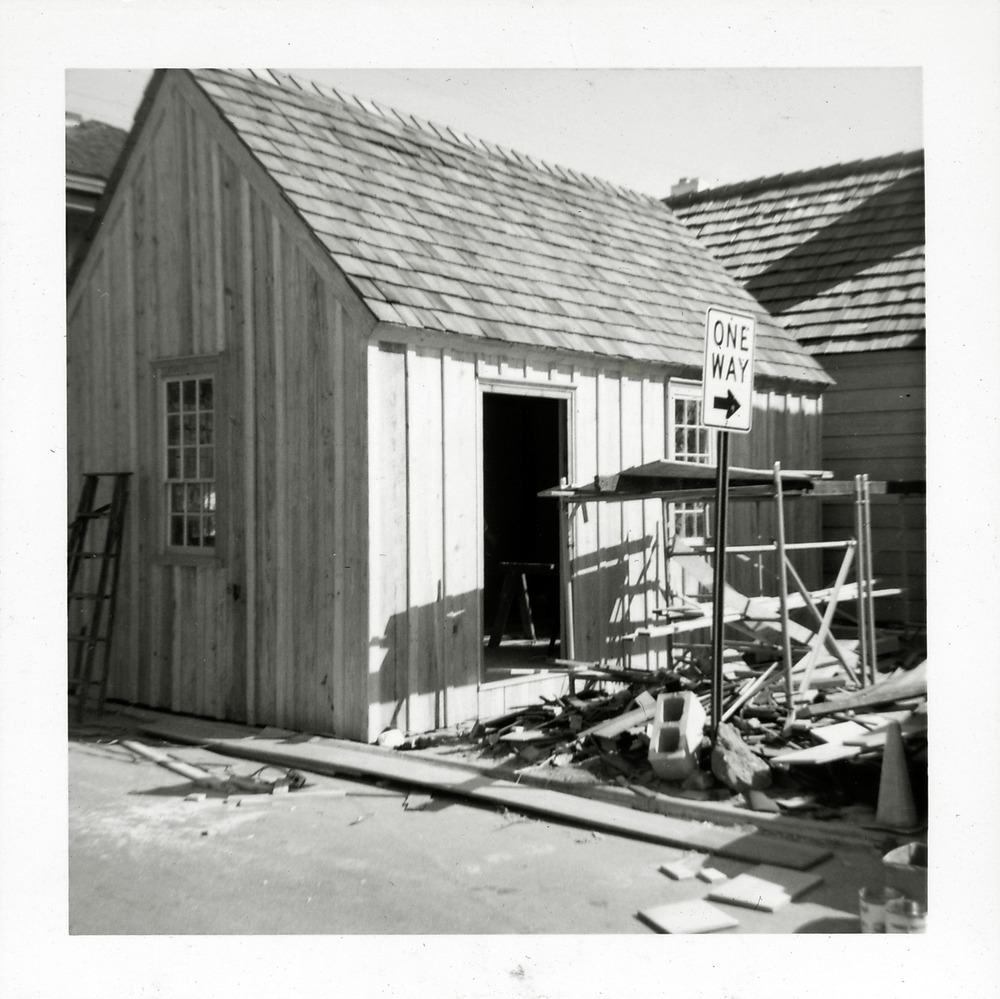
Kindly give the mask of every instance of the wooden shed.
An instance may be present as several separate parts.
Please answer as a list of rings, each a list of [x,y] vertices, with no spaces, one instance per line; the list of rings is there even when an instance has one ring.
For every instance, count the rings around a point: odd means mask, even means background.
[[[925,317],[924,155],[919,151],[744,182],[667,199],[671,207],[767,310],[781,319],[837,383],[824,397],[822,463],[840,479],[866,473],[875,482],[872,500],[874,571],[883,584],[903,588],[901,597],[880,602],[881,621],[926,624]],[[828,537],[840,537],[852,530],[851,504],[830,499],[824,508],[824,529]]]
[[[580,482],[658,457],[711,461],[711,438],[697,423],[705,305],[754,312],[758,323],[754,431],[733,441],[732,461],[748,466],[818,467],[820,397],[830,378],[658,201],[280,73],[168,70],[154,75],[85,254],[70,278],[68,317],[70,503],[84,471],[128,470],[134,479],[109,696],[130,702],[201,715],[371,739],[391,723],[415,732],[524,703],[564,680],[492,669],[486,643],[506,563],[556,562],[559,533],[555,504],[536,495],[563,480]],[[661,525],[658,504],[574,517],[572,570],[579,656],[614,661],[623,620],[642,622],[651,598],[644,560]],[[680,509],[677,529],[698,532],[698,512]],[[533,594],[543,638],[547,596],[543,586]],[[558,631],[558,608],[548,606],[549,631]]]

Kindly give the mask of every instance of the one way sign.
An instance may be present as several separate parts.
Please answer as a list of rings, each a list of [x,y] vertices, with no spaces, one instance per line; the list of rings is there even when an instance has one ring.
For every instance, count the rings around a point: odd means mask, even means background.
[[[744,433],[749,432],[752,426],[754,365],[755,321],[753,317],[711,307],[707,310],[703,375],[702,422],[704,426]]]

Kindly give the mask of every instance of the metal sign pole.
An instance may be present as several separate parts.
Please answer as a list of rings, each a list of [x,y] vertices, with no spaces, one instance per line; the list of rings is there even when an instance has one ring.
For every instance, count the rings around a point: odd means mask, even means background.
[[[725,601],[725,580],[726,534],[729,480],[729,432],[718,429],[718,457],[715,506],[715,557],[713,583],[713,669],[711,711],[711,726],[713,743],[716,738],[723,711],[723,636]]]

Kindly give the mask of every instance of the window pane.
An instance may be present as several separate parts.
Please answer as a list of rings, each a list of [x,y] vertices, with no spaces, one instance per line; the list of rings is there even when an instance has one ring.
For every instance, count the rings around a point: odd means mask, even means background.
[[[200,410],[205,411],[211,411],[213,408],[213,382],[211,378],[200,379],[198,384],[199,388],[198,390],[199,398],[198,405]]]
[[[165,380],[166,454],[167,464],[165,501],[169,545],[178,548],[198,549],[215,546],[216,526],[215,522],[216,502],[215,469],[214,377],[194,376]]]

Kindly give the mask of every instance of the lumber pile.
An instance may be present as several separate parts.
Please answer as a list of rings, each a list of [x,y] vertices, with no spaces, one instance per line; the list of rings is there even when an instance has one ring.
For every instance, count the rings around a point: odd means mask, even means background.
[[[708,721],[689,749],[690,765],[677,769],[677,780],[663,779],[669,769],[654,765],[671,739],[662,737],[670,722],[658,722],[657,712],[673,702],[693,703],[708,712],[712,681],[694,660],[671,671],[620,670],[595,664],[561,664],[578,680],[586,679],[582,689],[475,722],[462,741],[516,769],[554,768],[588,772],[590,778],[626,787],[638,796],[671,796],[703,801],[728,801],[748,809],[828,819],[840,817],[854,806],[877,807],[883,755],[891,726],[898,726],[906,767],[914,785],[921,785],[927,761],[927,701],[926,662],[886,672],[876,683],[860,689],[841,667],[828,665],[812,674],[816,682],[789,703],[781,665],[751,654],[727,663],[724,673],[723,718],[714,741]],[[920,824],[911,817],[895,824],[901,828]],[[920,786],[916,788],[917,809],[924,805]]]

